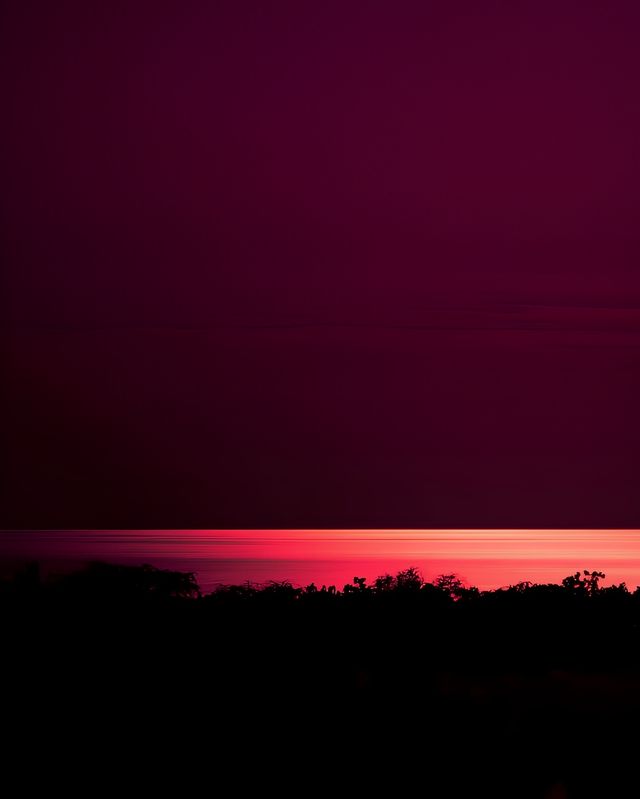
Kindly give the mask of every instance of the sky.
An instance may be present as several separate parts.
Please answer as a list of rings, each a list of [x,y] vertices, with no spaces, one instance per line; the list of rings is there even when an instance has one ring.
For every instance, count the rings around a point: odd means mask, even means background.
[[[0,28],[3,104],[0,245],[2,412],[0,526],[8,528],[630,528],[640,526],[637,456],[640,439],[640,236],[638,232],[640,11],[634,2],[361,3],[180,3],[4,3]]]
[[[221,585],[239,585],[248,581],[261,585],[274,581],[288,581],[295,585],[335,585],[339,590],[363,576],[370,583],[383,574],[393,574],[413,566],[427,582],[435,580],[439,575],[455,573],[467,586],[476,586],[482,590],[499,588],[525,581],[560,584],[565,577],[586,570],[603,572],[606,587],[623,582],[633,591],[640,581],[640,530],[487,530],[345,529],[323,530],[124,530],[4,531],[0,539],[0,576],[17,573],[36,558],[43,576],[54,577],[73,571],[94,560],[133,565],[151,563],[157,568],[193,572],[202,590],[210,591]]]

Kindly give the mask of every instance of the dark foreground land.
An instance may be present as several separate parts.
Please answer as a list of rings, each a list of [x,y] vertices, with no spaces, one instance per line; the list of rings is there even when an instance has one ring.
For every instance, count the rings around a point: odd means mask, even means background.
[[[445,797],[640,797],[637,724],[640,717],[640,591],[630,592],[624,585],[602,588],[599,572],[576,573],[557,585],[522,584],[488,593],[465,587],[451,575],[426,584],[413,568],[369,585],[357,578],[342,590],[311,585],[302,589],[286,584],[228,586],[202,597],[192,575],[141,567],[95,564],[62,578],[42,580],[35,565],[0,583],[4,673],[4,727],[15,743],[48,759],[47,774],[68,787],[82,761],[104,780],[133,769],[147,775],[144,790],[122,782],[119,789],[152,795],[151,780],[177,770],[183,777],[182,793],[202,795],[203,773],[209,795],[267,793],[309,795],[376,794]]]

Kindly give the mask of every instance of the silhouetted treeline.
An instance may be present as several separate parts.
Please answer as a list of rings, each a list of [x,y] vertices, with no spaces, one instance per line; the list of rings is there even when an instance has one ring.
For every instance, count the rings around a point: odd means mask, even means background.
[[[7,684],[30,708],[30,719],[72,717],[80,731],[116,724],[119,736],[144,735],[158,746],[208,745],[220,769],[244,751],[245,767],[265,785],[283,751],[310,771],[315,785],[339,771],[365,791],[391,780],[394,794],[419,790],[421,796],[441,796],[588,797],[622,796],[621,780],[629,778],[640,706],[640,588],[630,592],[624,584],[604,587],[602,572],[585,570],[568,576],[559,584],[522,583],[489,592],[466,586],[451,573],[426,583],[414,567],[369,582],[357,576],[348,586],[295,586],[288,582],[229,585],[203,595],[192,573],[97,563],[70,574],[44,578],[35,564],[0,582],[0,608]]]
[[[369,584],[366,578],[355,576],[352,582],[338,588],[334,585],[319,587],[313,582],[306,586],[295,586],[289,581],[270,581],[260,584],[249,581],[239,584],[221,585],[205,596],[197,582],[195,573],[156,568],[148,564],[137,566],[104,563],[97,561],[71,572],[51,573],[43,576],[37,562],[31,563],[0,579],[0,600],[7,602],[17,599],[29,601],[47,596],[47,601],[65,599],[117,602],[164,601],[183,599],[205,600],[226,604],[231,600],[269,600],[274,597],[289,601],[308,601],[311,596],[315,602],[355,595],[372,597],[409,596],[425,601],[425,597],[436,598],[447,603],[478,601],[491,597],[502,597],[504,601],[515,596],[543,597],[588,598],[640,596],[640,585],[631,593],[624,582],[607,588],[599,583],[607,577],[603,572],[583,570],[567,576],[559,583],[539,584],[527,581],[496,589],[480,591],[477,587],[467,585],[455,574],[441,574],[431,582],[424,580],[419,570],[413,566],[393,574],[385,573]]]
[[[631,592],[624,583],[603,587],[604,573],[585,570],[568,576],[559,584],[520,583],[487,592],[466,586],[455,574],[443,574],[431,582],[424,581],[417,569],[410,567],[394,575],[384,574],[369,584],[363,577],[341,587],[310,584],[302,588],[286,581],[257,584],[224,585],[203,595],[193,574],[151,567],[94,563],[66,575],[42,577],[36,563],[0,582],[0,606],[7,622],[45,619],[66,628],[87,615],[93,624],[117,620],[123,633],[132,619],[167,625],[167,631],[175,622],[198,633],[193,646],[209,646],[208,636],[246,629],[255,641],[266,628],[272,638],[264,645],[271,649],[275,635],[285,636],[287,647],[303,646],[307,640],[323,644],[324,651],[340,657],[341,669],[346,673],[352,668],[359,686],[373,678],[381,666],[402,662],[425,669],[441,663],[449,669],[517,668],[554,667],[590,668],[635,668],[640,647],[640,587]]]

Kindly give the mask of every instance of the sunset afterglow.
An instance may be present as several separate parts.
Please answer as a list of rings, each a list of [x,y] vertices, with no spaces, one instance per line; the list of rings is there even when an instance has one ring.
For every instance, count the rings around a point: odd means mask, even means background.
[[[1,553],[4,561],[19,562],[31,558],[40,560],[52,572],[72,564],[94,560],[131,563],[148,562],[161,567],[195,571],[203,588],[209,589],[221,583],[262,582],[285,579],[300,585],[311,583],[341,586],[357,575],[371,580],[383,573],[416,565],[428,581],[440,573],[456,572],[468,583],[487,589],[529,580],[536,582],[557,582],[577,569],[599,569],[607,574],[606,584],[625,581],[632,590],[640,581],[640,530],[471,530],[208,530],[142,531],[42,531],[3,534]]]

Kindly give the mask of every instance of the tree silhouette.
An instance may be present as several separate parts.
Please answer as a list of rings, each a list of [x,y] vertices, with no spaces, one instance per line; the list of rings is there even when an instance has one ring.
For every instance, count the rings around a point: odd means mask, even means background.
[[[377,577],[374,583],[374,589],[378,592],[386,592],[390,591],[394,589],[396,584],[396,578],[391,575],[387,573]]]
[[[403,591],[417,591],[421,589],[424,583],[423,578],[419,570],[415,567],[410,567],[406,569],[398,572],[395,579],[395,584],[396,590]]]
[[[584,594],[591,596],[595,595],[599,590],[599,581],[607,576],[602,572],[596,571],[590,572],[585,569],[581,574],[578,570],[575,574],[568,576],[562,580],[563,587],[575,593]]]
[[[461,579],[456,575],[455,573],[438,575],[434,582],[434,586],[455,599],[459,598],[463,595],[465,588]]]

